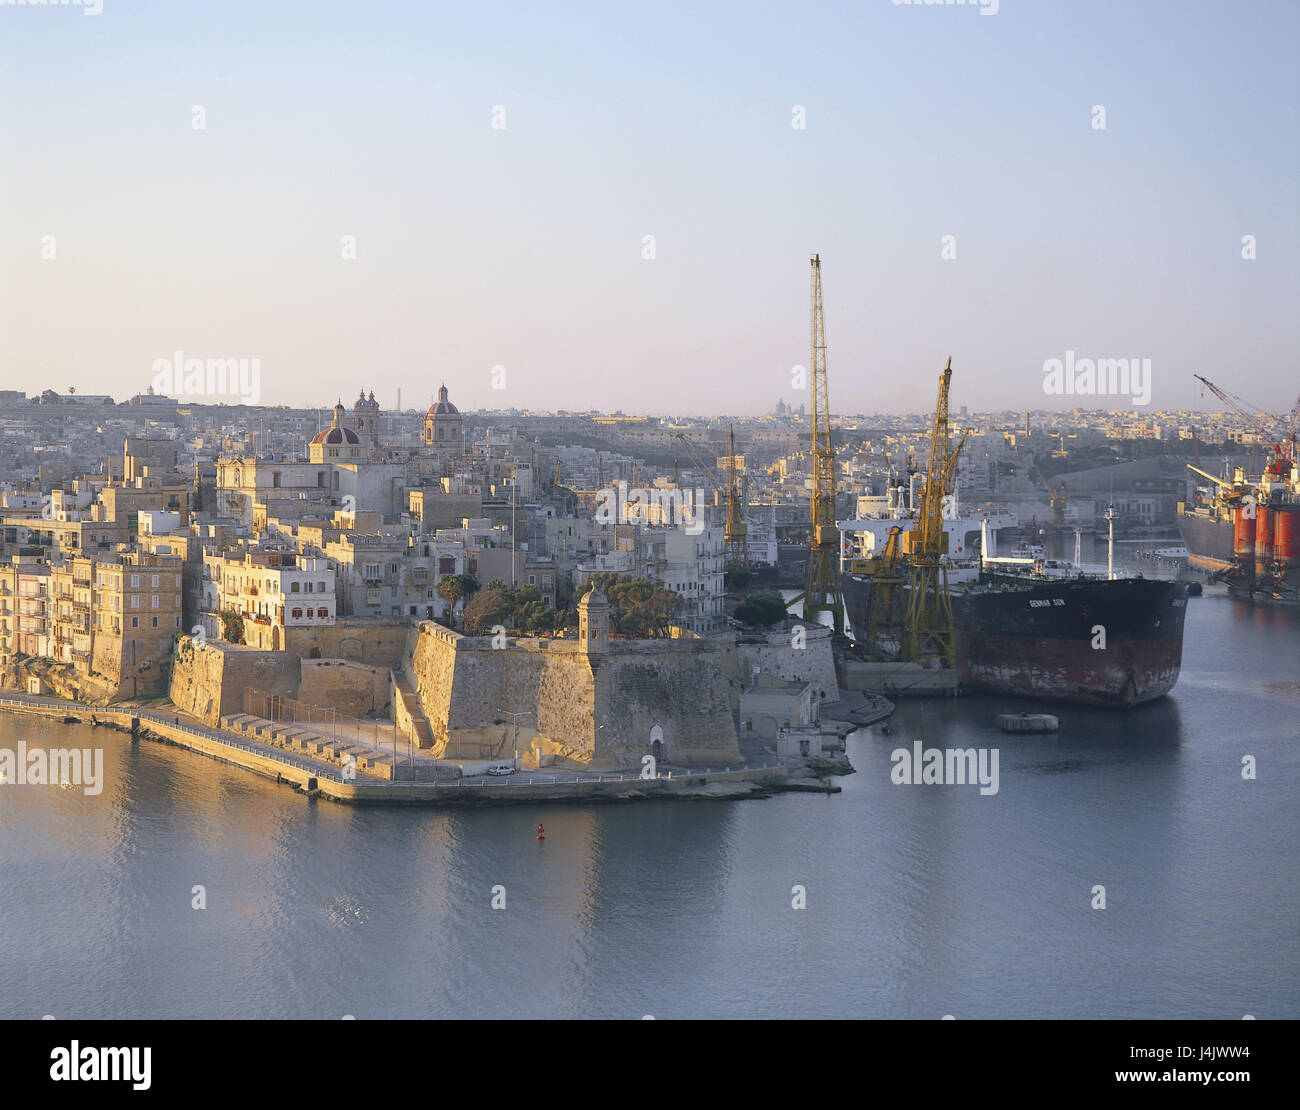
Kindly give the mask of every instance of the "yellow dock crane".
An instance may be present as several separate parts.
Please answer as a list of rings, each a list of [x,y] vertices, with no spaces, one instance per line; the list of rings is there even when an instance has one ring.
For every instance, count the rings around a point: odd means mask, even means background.
[[[802,599],[804,620],[818,624],[820,612],[830,612],[835,633],[842,635],[844,628],[844,610],[839,567],[841,539],[835,518],[836,463],[831,443],[826,358],[826,346],[820,256],[815,254],[811,260],[811,293],[812,429],[810,452],[812,476],[809,547],[805,590],[787,603],[787,607]]]
[[[1032,465],[1035,472],[1046,489],[1049,495],[1049,501],[1053,516],[1053,525],[1064,527],[1067,503],[1065,486],[1062,482],[1054,490],[1035,462]]]
[[[955,636],[945,557],[949,541],[943,527],[943,500],[952,478],[959,453],[969,433],[965,431],[955,448],[950,448],[948,401],[952,371],[950,358],[941,375],[931,440],[930,458],[919,509],[913,527],[903,538],[903,553],[910,561],[909,590],[903,649],[904,661],[918,662],[927,657],[938,657],[947,668],[955,665]]]
[[[725,488],[720,489],[713,473],[714,468],[704,463],[691,440],[682,432],[675,436],[685,447],[696,467],[710,483],[716,495],[723,498],[726,508],[726,520],[724,531],[727,570],[743,570],[749,567],[747,532],[747,525],[743,517],[735,460],[734,431],[729,424],[728,429],[728,449]],[[674,464],[675,474],[680,482],[675,459]]]
[[[894,525],[879,556],[855,558],[850,561],[850,573],[870,577],[865,627],[860,633],[860,640],[868,660],[877,661],[896,658],[902,646],[904,624],[904,584],[901,545],[902,525]],[[887,641],[889,648],[882,647]]]
[[[727,481],[726,490],[726,518],[724,532],[727,555],[727,565],[730,570],[747,570],[749,565],[748,550],[747,524],[743,518],[733,430],[732,426],[728,425]]]

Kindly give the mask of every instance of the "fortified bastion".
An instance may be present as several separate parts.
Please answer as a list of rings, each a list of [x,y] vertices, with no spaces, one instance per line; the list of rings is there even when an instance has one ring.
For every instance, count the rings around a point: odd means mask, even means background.
[[[741,761],[720,645],[697,638],[630,640],[610,638],[608,601],[594,588],[579,603],[579,633],[576,640],[465,636],[428,621],[412,629],[406,672],[432,730],[434,754],[447,759],[512,758],[518,750],[525,768],[549,765],[640,769],[644,754],[672,764],[715,767]]]

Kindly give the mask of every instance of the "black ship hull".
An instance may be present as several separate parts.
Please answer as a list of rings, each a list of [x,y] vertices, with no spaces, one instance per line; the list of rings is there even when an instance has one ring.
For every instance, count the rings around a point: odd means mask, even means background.
[[[1134,579],[1010,582],[1000,587],[953,593],[958,678],[964,688],[1070,702],[1128,708],[1159,698],[1172,689],[1179,677],[1188,586],[1184,583],[1138,578]]]

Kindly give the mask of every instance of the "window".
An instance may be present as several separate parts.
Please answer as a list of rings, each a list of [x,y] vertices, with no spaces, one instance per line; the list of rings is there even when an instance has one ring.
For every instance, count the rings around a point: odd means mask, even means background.
[[[322,593],[326,592],[326,583],[322,581],[317,583],[317,591]]]
[[[155,609],[159,608],[159,595],[155,594],[151,596],[151,608]]]
[[[528,577],[528,585],[532,586],[536,586],[536,575],[531,573]]]
[[[130,584],[131,588],[139,588],[139,580],[140,576],[137,574],[132,574],[130,577]]]
[[[374,581],[380,579],[380,565],[376,563],[368,563],[364,565],[364,576],[367,581]]]
[[[294,619],[301,619],[302,615],[302,609],[299,607],[294,607],[291,614]]]
[[[158,626],[158,618],[153,616],[152,621],[152,627],[157,628]]]
[[[291,593],[295,593],[295,594],[300,592],[300,583],[297,581],[293,581],[291,584]]]
[[[130,608],[135,609],[139,608],[139,602],[140,600],[139,595],[131,595],[130,600]]]
[[[139,618],[137,617],[131,617],[131,628],[138,628],[138,624]]]
[[[319,608],[317,611],[317,616],[320,618],[328,618],[329,614],[328,609],[324,608]]]
[[[179,628],[180,626],[180,616],[176,615],[174,619],[175,621],[174,627]]]

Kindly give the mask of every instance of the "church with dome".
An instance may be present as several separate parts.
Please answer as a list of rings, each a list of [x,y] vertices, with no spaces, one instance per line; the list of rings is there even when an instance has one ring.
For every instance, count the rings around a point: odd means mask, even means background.
[[[463,416],[455,405],[449,400],[447,387],[444,383],[439,389],[438,400],[427,411],[423,426],[423,443],[434,450],[439,458],[450,458],[462,454],[464,450]]]
[[[343,423],[346,411],[340,400],[333,409],[333,421],[328,428],[323,429],[314,436],[309,445],[309,461],[314,464],[331,463],[354,463],[366,461],[369,457],[368,445],[364,444],[359,433]]]

